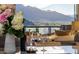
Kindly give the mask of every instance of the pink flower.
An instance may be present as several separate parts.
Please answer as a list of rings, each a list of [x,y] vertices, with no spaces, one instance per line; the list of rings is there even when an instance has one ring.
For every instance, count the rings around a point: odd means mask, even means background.
[[[11,16],[12,14],[12,13],[11,9],[7,9],[1,14],[4,14],[6,18]]]
[[[0,14],[0,23],[5,23],[3,22],[7,21],[7,19],[4,14]]]
[[[7,9],[1,14],[0,15],[0,23],[3,23],[7,21],[7,17],[11,16],[12,15],[11,10],[12,9]]]

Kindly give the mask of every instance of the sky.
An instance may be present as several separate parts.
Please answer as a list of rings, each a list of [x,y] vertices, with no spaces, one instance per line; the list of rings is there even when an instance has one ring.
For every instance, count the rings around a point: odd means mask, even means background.
[[[62,13],[66,15],[74,15],[74,4],[52,4],[42,9],[49,10],[56,11],[60,13]]]
[[[26,6],[30,5],[28,6],[36,7],[43,10],[47,10],[56,11],[60,13],[62,13],[66,15],[74,15],[74,4],[53,4],[53,1],[55,0],[27,0],[27,3],[22,5]],[[45,3],[44,4],[44,2],[45,2]]]

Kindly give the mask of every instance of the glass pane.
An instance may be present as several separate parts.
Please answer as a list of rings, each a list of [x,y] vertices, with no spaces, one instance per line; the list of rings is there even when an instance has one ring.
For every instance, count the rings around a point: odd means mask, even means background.
[[[74,13],[75,9],[74,4],[47,4],[49,5],[39,4],[40,5],[36,4],[31,4],[27,3],[29,4],[20,4],[15,6],[17,6],[16,8],[17,12],[19,10],[23,10],[24,14],[24,16],[26,19],[24,23],[24,24],[26,27],[25,32],[30,34],[28,36],[28,34],[26,35],[27,37],[26,41],[27,39],[26,47],[29,48],[29,47],[37,50],[36,54],[37,53],[42,53],[43,55],[43,53],[47,54],[60,53],[67,53],[72,54],[70,53],[74,54],[76,50],[72,48],[72,47],[71,45],[67,46],[59,46],[53,45],[55,46],[50,45],[51,42],[55,42],[54,40],[57,36],[55,35],[56,33],[55,29],[56,30],[60,31],[63,30],[67,30],[69,29],[70,31],[70,26],[72,23],[73,20],[74,22],[74,17],[75,11]],[[69,39],[64,38],[67,40]],[[62,35],[61,39],[63,37]],[[39,42],[40,44],[40,45],[38,44]],[[64,24],[64,28],[63,26]],[[59,40],[61,40],[60,38]],[[62,40],[64,40],[63,38]]]

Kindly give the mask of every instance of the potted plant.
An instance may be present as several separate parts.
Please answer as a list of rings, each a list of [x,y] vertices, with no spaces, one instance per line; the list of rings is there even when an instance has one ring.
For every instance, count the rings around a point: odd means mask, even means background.
[[[0,9],[1,10],[0,15],[0,25],[1,27],[0,28],[3,28],[0,30],[0,34],[6,33],[4,34],[6,34],[5,38],[5,42],[4,51],[6,53],[15,53],[16,51],[15,42],[15,38],[22,38],[24,34],[23,33],[23,29],[24,27],[23,22],[24,20],[22,11],[16,12],[14,12],[15,8],[15,5],[11,4],[13,5],[4,4],[6,5],[3,4],[1,5],[0,6],[1,9]],[[1,8],[1,7],[2,7],[3,8]]]

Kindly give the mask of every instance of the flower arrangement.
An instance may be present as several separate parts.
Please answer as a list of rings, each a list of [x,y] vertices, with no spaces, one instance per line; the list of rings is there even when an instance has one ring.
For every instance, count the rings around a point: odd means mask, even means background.
[[[19,38],[23,37],[23,29],[24,27],[23,22],[24,20],[22,11],[16,12],[14,12],[15,6],[13,3],[12,5],[6,4],[0,4],[0,35],[4,34],[3,33],[7,34],[5,33],[13,34],[17,37]]]

